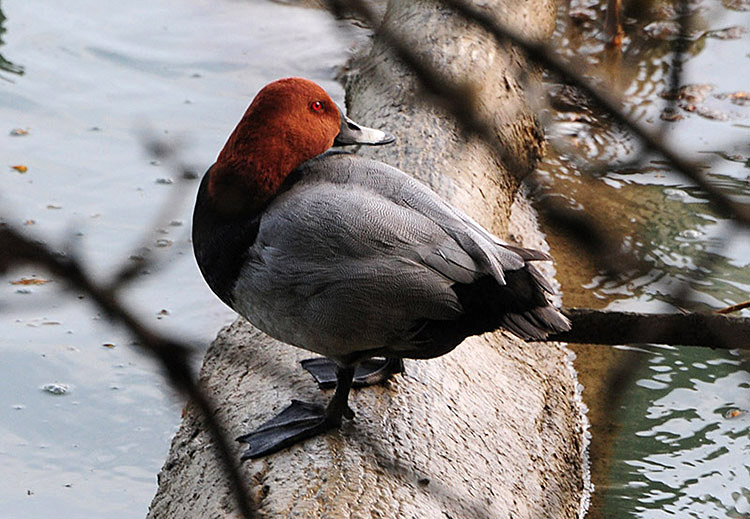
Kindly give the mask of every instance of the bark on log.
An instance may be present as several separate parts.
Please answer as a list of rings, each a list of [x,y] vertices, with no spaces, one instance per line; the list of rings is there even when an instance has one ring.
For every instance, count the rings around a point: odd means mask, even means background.
[[[566,309],[565,314],[572,320],[572,329],[568,332],[549,337],[548,340],[553,340],[587,344],[599,344],[614,345],[640,343],[647,343],[709,347],[723,349],[750,349],[750,318],[737,317],[718,314],[698,313],[676,314],[651,314],[584,309]]]
[[[344,518],[569,518],[581,516],[588,496],[585,438],[586,423],[568,351],[554,343],[527,344],[502,332],[469,339],[451,353],[435,360],[406,362],[406,371],[383,386],[353,391],[350,402],[357,416],[336,431],[242,466],[253,486],[257,517]],[[529,71],[512,49],[496,47],[489,38],[431,2],[395,0],[389,4],[385,20],[454,77],[475,80],[485,109],[498,123],[498,136],[527,168],[511,172],[477,142],[466,143],[458,129],[437,110],[420,102],[414,79],[379,45],[356,62],[347,85],[347,104],[354,119],[398,134],[398,144],[369,153],[416,175],[495,232],[515,234],[526,245],[539,247],[542,242],[527,203],[517,192],[518,180],[531,170],[541,148],[539,128],[526,103],[520,78]],[[298,364],[307,353],[280,343],[240,320],[222,331],[207,353],[201,373],[203,385],[220,405],[217,412],[233,436],[241,435],[282,410],[293,397],[325,403],[331,392],[321,392]],[[213,518],[236,517],[235,507],[199,417],[189,405],[159,479],[159,489],[148,514],[151,519]],[[549,1],[501,0],[482,3],[506,20],[541,37],[552,29],[554,9]]]

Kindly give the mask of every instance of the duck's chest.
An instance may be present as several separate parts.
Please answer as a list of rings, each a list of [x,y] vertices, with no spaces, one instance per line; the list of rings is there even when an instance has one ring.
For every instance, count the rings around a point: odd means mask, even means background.
[[[232,290],[239,276],[243,265],[247,260],[247,254],[257,238],[260,220],[260,215],[247,219],[235,220],[224,218],[213,209],[207,198],[207,174],[201,183],[194,211],[192,226],[192,242],[197,263],[205,280],[214,293],[227,305],[234,308],[232,297]]]

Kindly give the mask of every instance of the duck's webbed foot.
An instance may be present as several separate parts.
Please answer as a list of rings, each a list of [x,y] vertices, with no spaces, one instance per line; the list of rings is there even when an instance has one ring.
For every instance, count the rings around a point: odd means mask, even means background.
[[[338,379],[334,396],[326,407],[292,399],[292,403],[277,416],[266,422],[253,432],[238,437],[237,441],[246,443],[250,446],[242,455],[242,459],[258,458],[278,451],[306,439],[339,427],[343,417],[350,419],[354,417],[354,413],[348,405],[348,394],[351,387],[354,368],[338,368],[335,373]]]
[[[400,373],[405,369],[401,358],[371,358],[362,361],[356,366],[352,387],[358,388],[385,383],[393,374]],[[301,365],[313,376],[321,389],[329,389],[336,386],[336,363],[324,357],[302,360]]]
[[[277,416],[266,422],[253,432],[238,437],[237,441],[247,443],[250,447],[242,455],[242,460],[263,456],[275,452],[300,441],[318,435],[338,426],[339,425],[328,420],[323,406],[292,399],[292,403]]]

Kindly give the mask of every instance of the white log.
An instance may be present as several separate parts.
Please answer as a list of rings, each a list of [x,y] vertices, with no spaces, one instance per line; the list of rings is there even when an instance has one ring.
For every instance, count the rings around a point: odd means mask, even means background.
[[[242,466],[252,489],[257,518],[417,518],[421,519],[572,518],[583,515],[589,492],[585,447],[586,422],[568,349],[553,343],[526,343],[502,332],[468,339],[450,354],[430,361],[406,361],[406,371],[383,386],[354,390],[349,401],[357,416],[335,431]],[[379,44],[354,62],[347,86],[347,104],[354,120],[396,133],[397,144],[366,152],[417,176],[489,228],[528,246],[543,247],[529,204],[518,190],[518,180],[530,171],[541,148],[540,131],[525,98],[521,76],[530,74],[515,50],[498,48],[491,39],[427,1],[391,0],[385,19],[456,78],[477,80],[484,110],[498,122],[498,135],[527,167],[510,172],[478,142],[465,143],[460,131],[440,111],[418,101],[414,81]],[[244,434],[282,410],[294,398],[325,403],[332,393],[320,391],[298,362],[310,354],[273,340],[241,320],[222,331],[207,353],[201,372],[203,385],[219,405],[217,412],[232,437]],[[189,405],[159,479],[159,489],[149,512],[150,519],[224,518],[239,517],[225,478],[218,465],[209,437],[194,409]],[[543,37],[551,30],[555,6],[545,0],[484,1],[509,23],[522,23],[530,36]]]

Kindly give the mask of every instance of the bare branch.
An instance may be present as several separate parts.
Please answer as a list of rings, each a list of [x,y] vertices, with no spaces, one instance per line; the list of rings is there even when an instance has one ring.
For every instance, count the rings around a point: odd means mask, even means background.
[[[184,199],[190,184],[187,180],[193,178],[188,168],[178,160],[177,152],[178,144],[160,139],[153,136],[144,136],[143,141],[144,148],[155,159],[165,161],[170,169],[177,174],[177,182],[167,199],[162,205],[152,225],[145,228],[144,235],[138,240],[139,244],[135,249],[138,253],[131,256],[116,268],[107,288],[112,291],[122,288],[135,279],[138,274],[146,269],[153,269],[159,263],[165,263],[168,258],[157,258],[151,247],[158,233],[158,229],[167,226],[168,222],[176,215],[180,204]],[[174,253],[161,256],[173,257]]]
[[[567,309],[563,312],[572,320],[572,329],[568,332],[548,337],[547,341],[561,341],[588,344],[603,344],[616,345],[638,343],[648,343],[707,347],[721,349],[750,349],[750,318],[733,317],[714,313],[660,314],[651,314],[584,309]]]
[[[687,51],[690,25],[692,21],[690,14],[688,11],[687,0],[680,0],[677,4],[677,8],[679,24],[679,32],[676,38],[672,43],[672,55],[667,92],[677,92],[682,82],[683,68],[685,53]],[[665,110],[675,114],[678,101],[678,96],[675,95],[668,98],[668,104]],[[667,123],[665,118],[661,126],[662,131]]]

